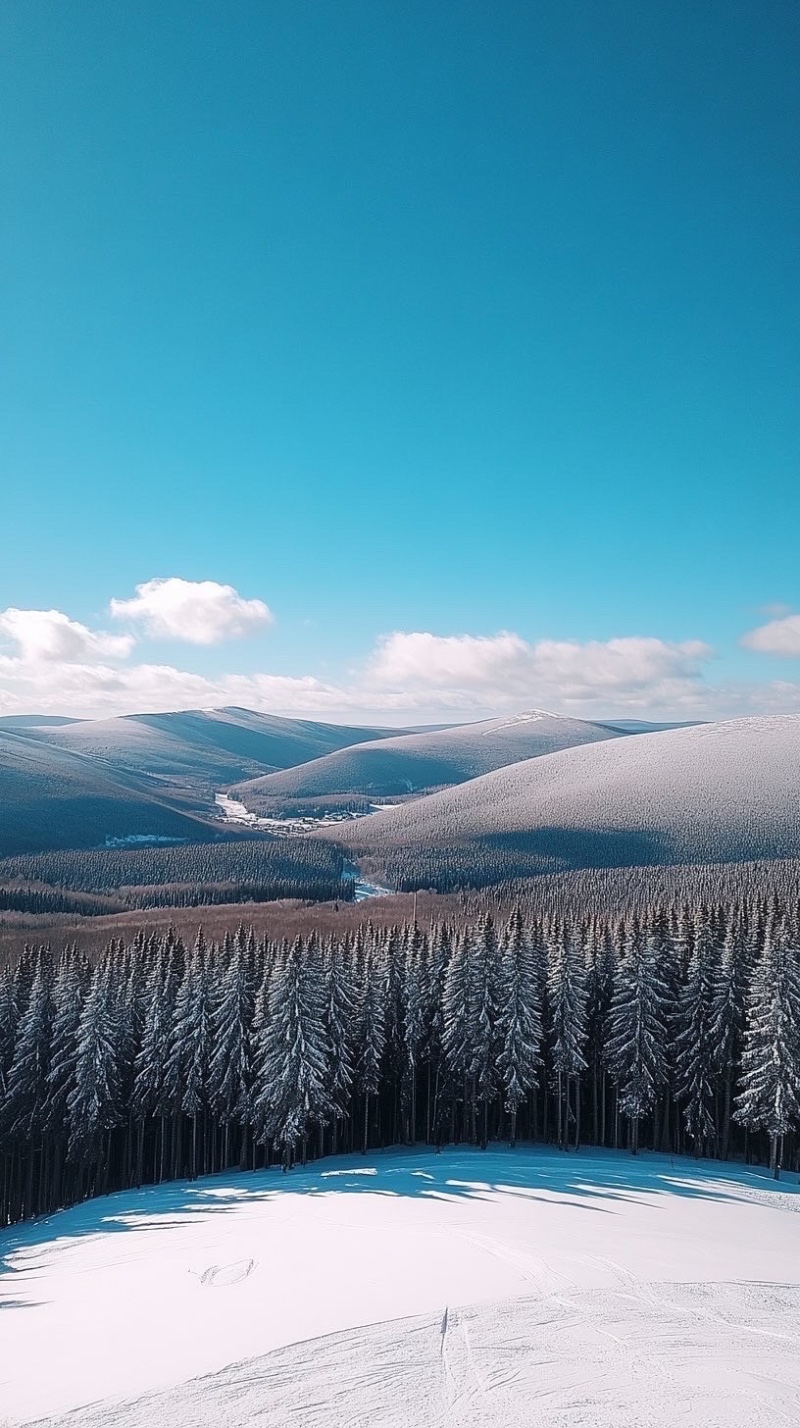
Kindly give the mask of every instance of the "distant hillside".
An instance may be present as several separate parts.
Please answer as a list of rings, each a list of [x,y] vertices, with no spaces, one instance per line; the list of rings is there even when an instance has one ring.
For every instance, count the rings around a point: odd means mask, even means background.
[[[336,725],[312,721],[288,719],[238,708],[205,711],[197,710],[158,714],[140,714],[97,721],[74,722],[64,726],[32,728],[28,731],[49,745],[98,760],[118,771],[145,773],[202,793],[204,804],[213,802],[212,792],[232,783],[270,771],[281,770],[361,741],[375,739],[394,731]]]
[[[185,839],[193,842],[217,836],[218,829],[167,802],[157,780],[111,772],[93,760],[43,743],[26,732],[16,732],[0,731],[0,856],[65,848],[87,848],[105,844],[108,839],[145,838]]]
[[[122,717],[99,721],[55,722],[17,715],[0,723],[0,856],[59,848],[90,848],[104,843],[107,838],[166,837],[196,841],[220,835],[220,827],[214,808],[214,792],[243,777],[309,759],[357,740],[375,739],[382,731],[281,718],[238,708]]]
[[[358,744],[301,766],[238,785],[230,792],[253,812],[265,813],[329,807],[350,799],[364,800],[418,795],[435,788],[460,784],[507,765],[578,745],[623,737],[619,730],[539,711],[532,711],[509,718],[490,720],[438,730],[410,733]]]
[[[491,773],[459,788],[438,793],[396,809],[387,809],[336,830],[336,836],[398,887],[479,885],[511,877],[561,869],[791,858],[800,855],[800,715],[735,720],[625,738],[555,753]]]

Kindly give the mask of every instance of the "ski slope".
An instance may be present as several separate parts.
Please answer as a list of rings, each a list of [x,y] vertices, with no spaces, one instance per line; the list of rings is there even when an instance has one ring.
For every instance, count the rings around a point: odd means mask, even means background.
[[[111,1196],[0,1235],[0,1423],[101,1428],[276,1428],[294,1422],[306,1428],[445,1428],[466,1424],[498,1428],[660,1428],[678,1424],[758,1428],[800,1421],[800,1195],[795,1183],[774,1183],[761,1171],[647,1154],[636,1159],[601,1151],[565,1155],[543,1148],[404,1152],[323,1161],[304,1171],[227,1175]]]

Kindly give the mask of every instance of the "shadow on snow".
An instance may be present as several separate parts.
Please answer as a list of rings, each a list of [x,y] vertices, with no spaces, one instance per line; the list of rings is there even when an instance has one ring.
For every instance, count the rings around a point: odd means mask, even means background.
[[[634,1200],[655,1206],[660,1197],[675,1195],[718,1202],[738,1202],[756,1190],[765,1194],[798,1195],[799,1186],[773,1180],[766,1169],[645,1152],[635,1156],[599,1148],[565,1153],[546,1146],[490,1147],[485,1151],[469,1146],[454,1146],[438,1153],[426,1146],[394,1148],[359,1156],[329,1157],[283,1174],[279,1166],[252,1172],[231,1170],[194,1181],[183,1180],[116,1192],[0,1232],[0,1308],[33,1307],[30,1301],[7,1297],[46,1270],[34,1252],[41,1246],[64,1246],[86,1236],[180,1227],[287,1193],[320,1196],[361,1193],[442,1201],[487,1200],[507,1195],[603,1213],[615,1213],[614,1206]]]

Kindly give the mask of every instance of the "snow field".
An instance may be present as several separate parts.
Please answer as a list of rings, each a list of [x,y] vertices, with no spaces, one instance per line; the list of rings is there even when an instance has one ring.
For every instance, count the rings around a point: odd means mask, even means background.
[[[118,1194],[0,1234],[0,1422],[127,1428],[304,1424],[309,1425],[561,1425],[602,1428],[688,1423],[723,1427],[800,1422],[800,1198],[797,1187],[742,1168],[645,1154],[637,1159],[602,1151],[563,1155],[545,1148],[394,1152],[320,1162],[304,1171],[229,1175]]]

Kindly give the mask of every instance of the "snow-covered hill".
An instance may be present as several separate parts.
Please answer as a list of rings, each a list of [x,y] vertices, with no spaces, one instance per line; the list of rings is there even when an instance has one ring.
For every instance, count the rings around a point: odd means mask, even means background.
[[[0,856],[62,848],[87,848],[103,844],[107,837],[159,835],[193,841],[213,838],[219,830],[213,796],[219,787],[269,769],[284,768],[365,738],[376,739],[381,731],[290,719],[233,708],[219,710],[126,716],[105,720],[36,722],[34,716],[0,721]]]
[[[383,810],[336,833],[341,840],[379,857],[398,850],[459,850],[465,860],[471,849],[523,853],[534,872],[541,868],[609,866],[790,857],[800,854],[800,715],[734,720],[596,743],[524,762],[399,808]]]
[[[100,720],[85,720],[58,727],[46,726],[32,730],[42,742],[102,761],[113,769],[144,773],[191,786],[193,782],[216,787],[270,770],[287,768],[365,739],[375,740],[385,731],[281,717],[240,708],[211,709],[155,714],[140,714]]]
[[[421,793],[445,785],[459,784],[515,762],[576,746],[623,737],[623,731],[534,709],[514,716],[431,731],[409,733],[349,747],[297,767],[240,784],[232,793],[255,812],[268,812],[286,802],[311,801],[343,796],[384,797]]]
[[[664,1428],[684,1422],[700,1428],[749,1428],[800,1421],[800,1234],[798,1187],[731,1165],[597,1151],[576,1155],[520,1147],[515,1151],[394,1152],[350,1160],[326,1160],[304,1171],[220,1177],[111,1196],[0,1235],[0,1410],[8,1423],[90,1428],[284,1428],[288,1422],[312,1428],[440,1428],[466,1424],[484,1427]]]

